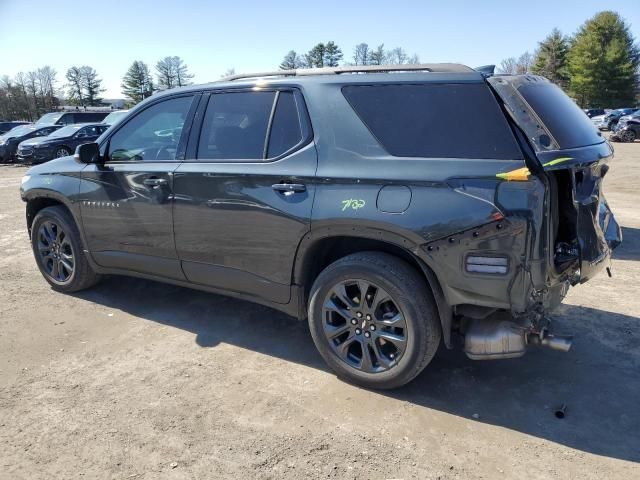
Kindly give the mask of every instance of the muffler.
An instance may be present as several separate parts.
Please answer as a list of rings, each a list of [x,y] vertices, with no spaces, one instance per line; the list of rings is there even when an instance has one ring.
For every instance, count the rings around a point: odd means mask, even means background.
[[[474,360],[484,360],[514,358],[524,356],[528,344],[538,345],[565,352],[569,351],[572,343],[572,337],[553,335],[545,328],[539,331],[534,331],[529,327],[524,327],[512,321],[492,319],[473,320],[465,333],[465,345],[464,350],[467,356]]]

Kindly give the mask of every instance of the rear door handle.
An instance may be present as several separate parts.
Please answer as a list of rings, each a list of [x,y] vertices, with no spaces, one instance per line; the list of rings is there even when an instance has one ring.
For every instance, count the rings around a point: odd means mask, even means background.
[[[303,184],[287,183],[279,183],[271,185],[274,190],[287,196],[297,193],[305,192],[307,187]]]
[[[143,180],[144,185],[151,186],[157,186],[166,185],[168,184],[168,180],[163,178],[147,178]]]

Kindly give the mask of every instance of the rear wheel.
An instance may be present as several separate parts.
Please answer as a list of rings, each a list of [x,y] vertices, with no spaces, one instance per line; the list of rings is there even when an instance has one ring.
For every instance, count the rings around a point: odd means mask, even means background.
[[[342,379],[370,388],[387,389],[401,386],[407,383],[420,373],[433,357],[439,345],[441,334],[439,319],[433,298],[424,280],[412,267],[402,260],[389,254],[374,252],[362,252],[345,257],[328,266],[318,277],[312,288],[309,309],[309,324],[314,343],[326,362]]]
[[[56,290],[63,292],[73,292],[88,288],[97,283],[100,277],[93,271],[87,260],[80,235],[74,220],[65,208],[58,206],[43,208],[36,216],[32,225],[31,236],[32,247],[37,264],[46,281]]]

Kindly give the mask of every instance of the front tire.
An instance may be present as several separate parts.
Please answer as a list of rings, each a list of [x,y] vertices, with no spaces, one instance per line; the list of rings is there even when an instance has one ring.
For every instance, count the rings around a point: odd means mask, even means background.
[[[88,262],[79,231],[73,219],[67,210],[59,205],[42,209],[34,219],[31,230],[31,243],[36,262],[44,278],[55,290],[66,293],[76,292],[91,287],[101,279],[92,269]]]
[[[423,277],[405,261],[389,254],[377,252],[362,252],[347,256],[331,264],[318,277],[311,288],[309,308],[309,326],[314,343],[327,364],[343,379],[368,388],[381,389],[397,388],[409,382],[421,372],[436,354],[441,338],[441,328],[434,299]]]
[[[55,158],[60,158],[71,155],[71,151],[69,148],[65,147],[59,147],[58,149],[57,147],[55,154]]]

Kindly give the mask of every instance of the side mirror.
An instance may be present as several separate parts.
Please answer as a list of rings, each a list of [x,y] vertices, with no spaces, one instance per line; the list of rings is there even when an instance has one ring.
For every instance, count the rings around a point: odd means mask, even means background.
[[[98,144],[94,142],[95,143],[88,143],[80,145],[76,149],[74,157],[76,160],[86,164],[97,163],[101,163],[99,148]]]

